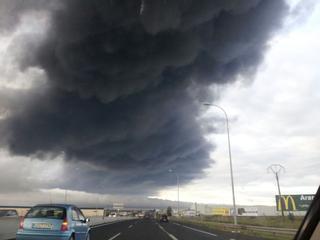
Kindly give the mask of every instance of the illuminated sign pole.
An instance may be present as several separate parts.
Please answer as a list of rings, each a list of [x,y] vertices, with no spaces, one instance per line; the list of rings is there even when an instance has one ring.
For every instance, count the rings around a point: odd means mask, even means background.
[[[272,171],[275,175],[277,183],[278,190],[280,202],[280,205],[282,217],[284,217],[284,210],[282,202],[282,197],[280,188],[279,179],[279,173],[284,172],[285,172],[285,168],[282,165],[278,164],[273,164],[269,166],[267,170],[268,170],[268,172]]]

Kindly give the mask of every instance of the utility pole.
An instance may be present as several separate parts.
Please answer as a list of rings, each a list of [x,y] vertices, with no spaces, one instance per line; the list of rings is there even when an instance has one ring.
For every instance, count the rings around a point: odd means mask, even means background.
[[[179,198],[180,184],[179,175],[174,170],[170,169],[169,168],[169,172],[174,173],[176,175],[177,185],[177,205],[178,217],[180,213],[180,202]]]
[[[280,186],[279,179],[279,175],[282,171],[283,173],[285,172],[285,168],[282,165],[278,164],[272,164],[267,168],[268,172],[273,172],[271,173],[275,174],[276,179],[277,183],[279,197],[281,212],[282,218],[284,218],[284,214],[281,191]]]
[[[197,208],[197,202],[195,202],[195,209],[196,215],[197,217],[197,211],[198,213]]]
[[[178,216],[180,216],[180,198],[179,194],[180,190],[180,183],[179,176],[180,175],[176,174],[177,178],[177,185],[178,191],[177,195],[178,201]]]

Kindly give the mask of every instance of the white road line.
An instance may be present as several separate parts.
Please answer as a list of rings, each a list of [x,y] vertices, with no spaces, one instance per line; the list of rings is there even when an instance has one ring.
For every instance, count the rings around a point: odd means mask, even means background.
[[[104,223],[99,224],[91,226],[90,228],[92,229],[95,228],[102,227],[113,224],[126,221],[127,220],[117,220],[119,221],[108,222],[104,224]]]
[[[122,232],[119,233],[108,239],[108,240],[112,240],[118,237],[121,233]]]
[[[133,225],[129,225],[128,228],[134,227],[133,226]]]
[[[214,236],[216,237],[217,235],[212,233],[197,229],[183,225],[176,223],[173,224],[189,229],[197,232],[198,232],[209,235]]]
[[[167,234],[170,238],[174,240],[178,240],[175,236],[166,231],[162,226],[157,223],[158,227]]]

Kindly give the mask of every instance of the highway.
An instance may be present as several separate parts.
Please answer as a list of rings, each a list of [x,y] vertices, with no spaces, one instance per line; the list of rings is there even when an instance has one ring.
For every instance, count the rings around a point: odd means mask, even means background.
[[[150,240],[148,239],[157,240],[262,240],[262,238],[252,237],[241,235],[237,233],[231,233],[220,231],[211,232],[201,229],[198,227],[188,225],[188,226],[173,222],[167,223],[160,223],[154,220],[150,219],[136,219],[134,220],[130,220],[113,223],[108,223],[92,227],[91,234],[91,240]]]

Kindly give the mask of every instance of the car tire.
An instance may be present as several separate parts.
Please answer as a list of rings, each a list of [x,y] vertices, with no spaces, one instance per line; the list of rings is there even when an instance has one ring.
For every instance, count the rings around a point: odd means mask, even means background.
[[[71,240],[75,240],[75,239],[74,235],[70,235],[72,236],[68,239]]]

